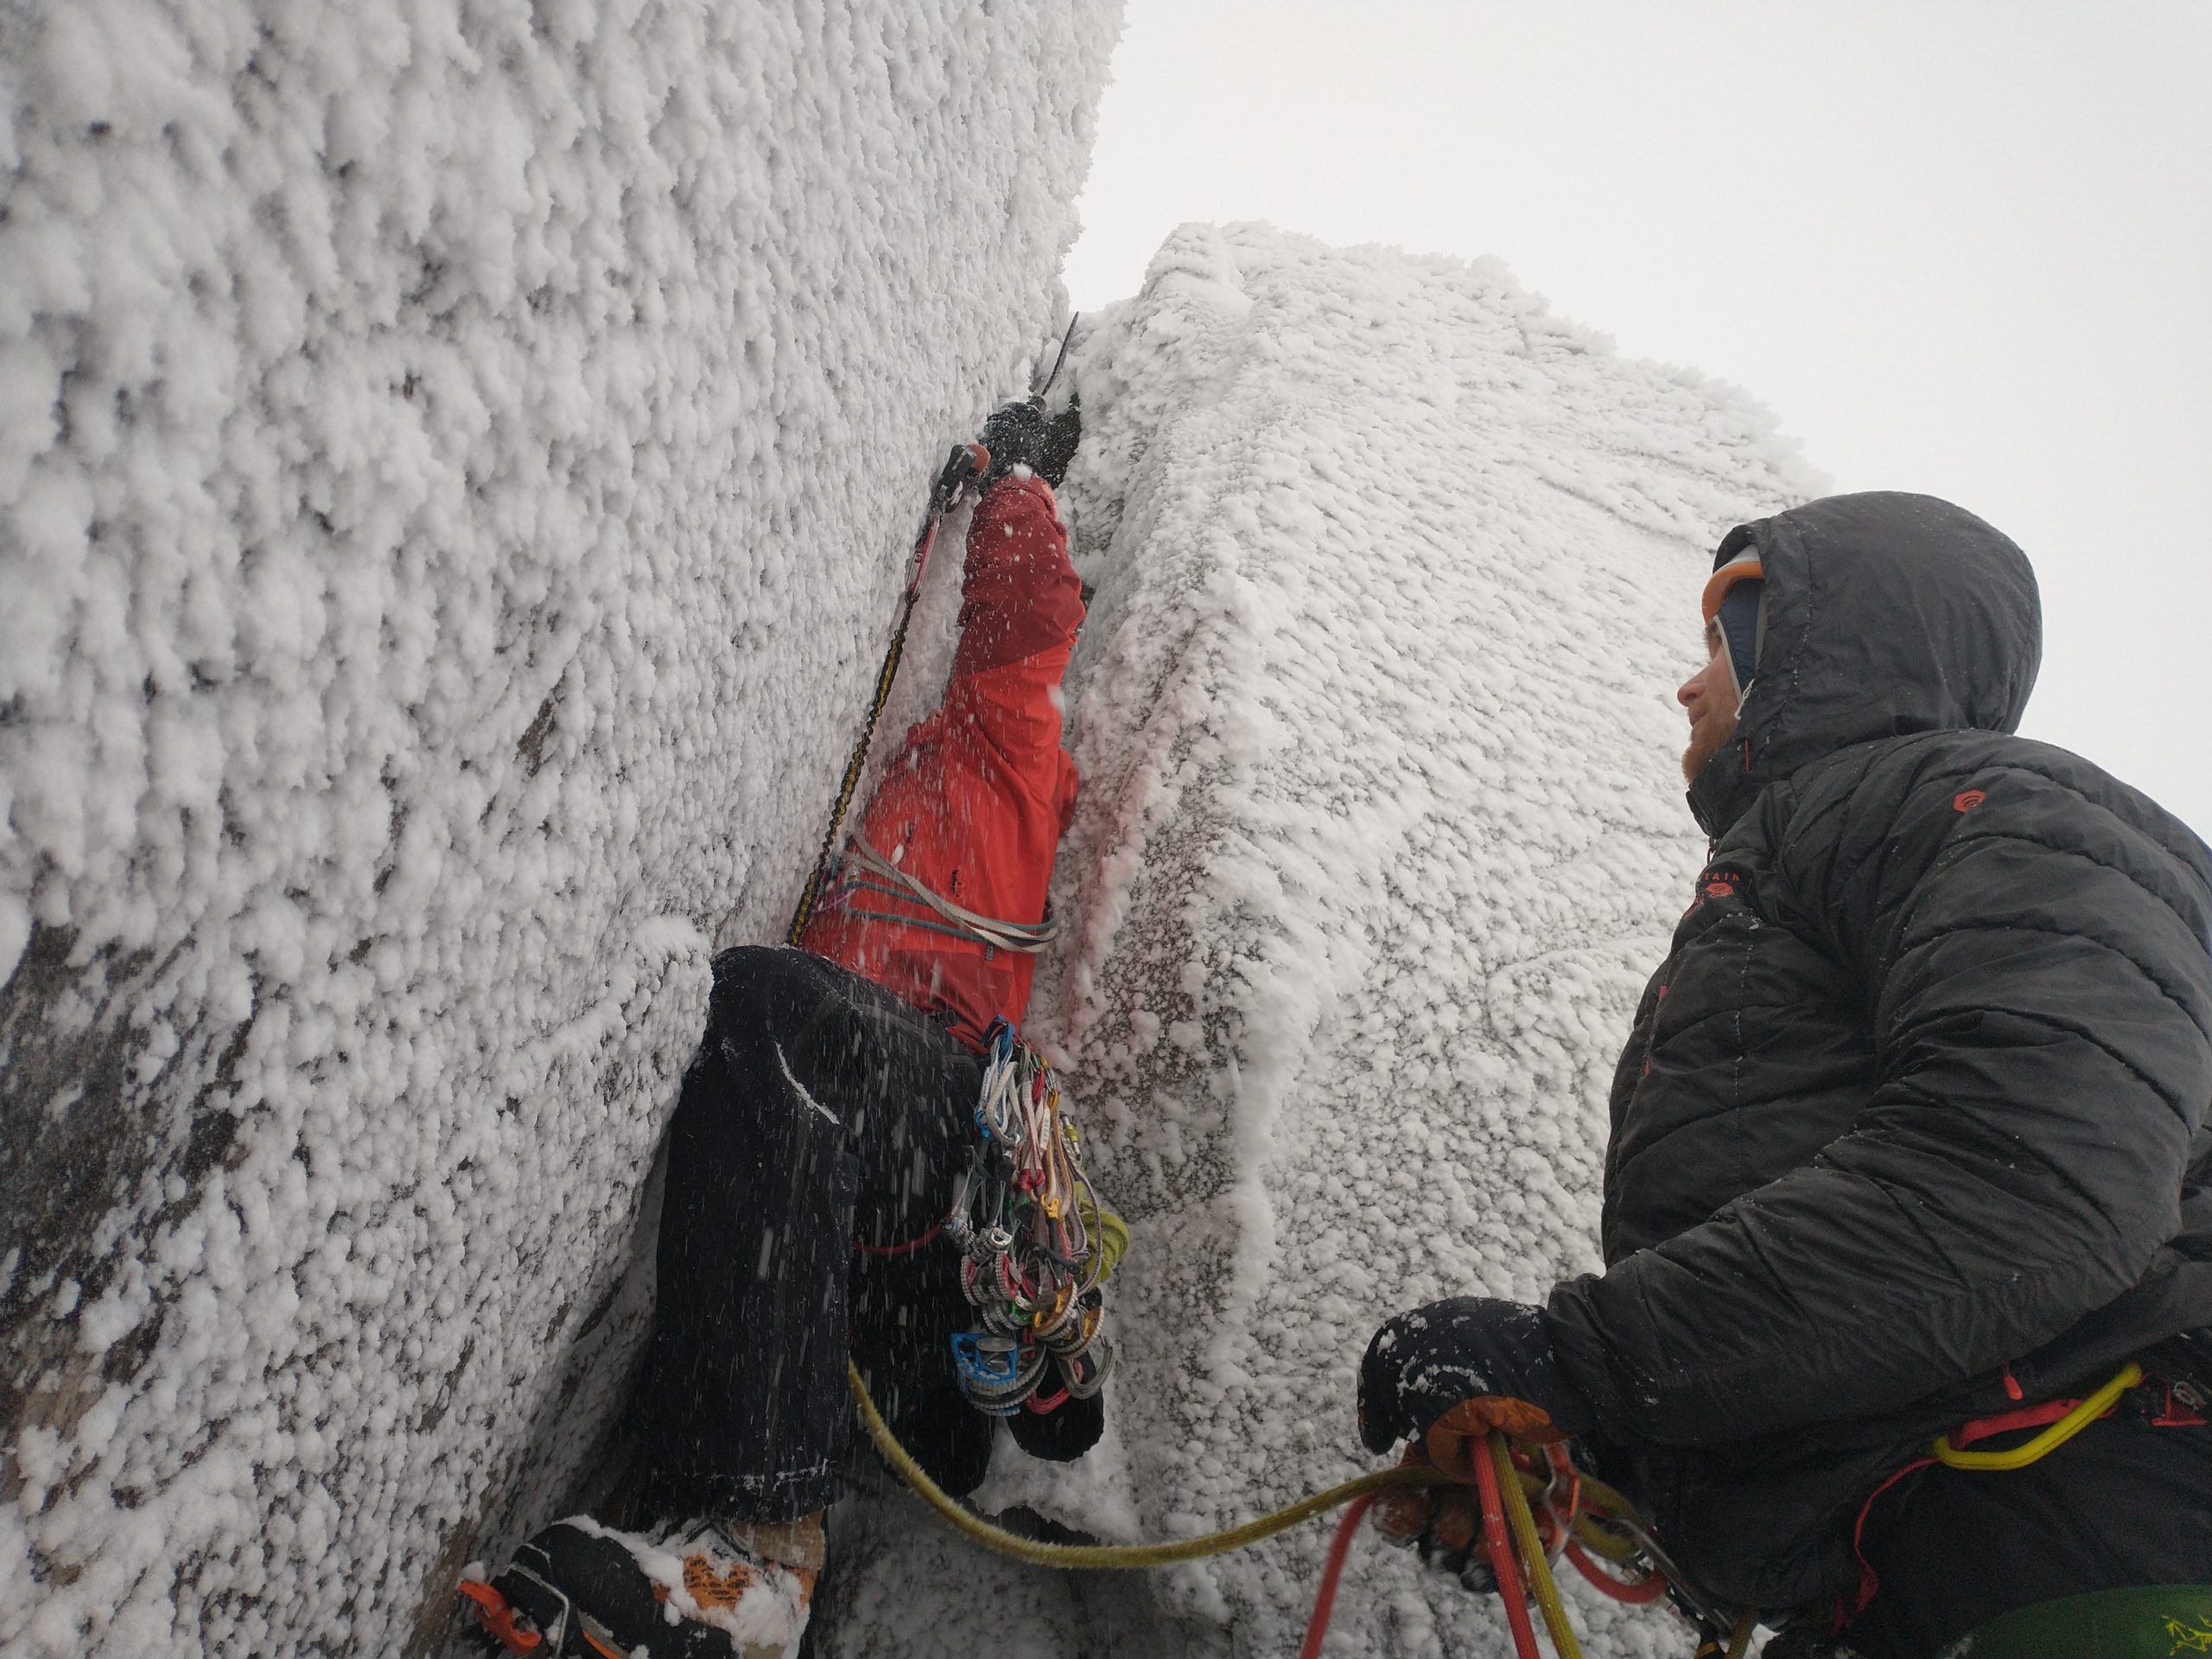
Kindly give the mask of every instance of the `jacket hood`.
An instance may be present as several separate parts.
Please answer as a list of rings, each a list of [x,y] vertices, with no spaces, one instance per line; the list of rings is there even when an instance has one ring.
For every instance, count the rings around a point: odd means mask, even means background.
[[[1715,553],[1715,569],[1754,547],[1764,568],[1764,612],[1756,675],[1744,702],[1738,732],[1693,781],[1688,798],[1701,828],[1717,839],[1769,785],[1842,747],[1882,738],[1946,728],[2015,732],[2037,674],[2041,652],[2040,600],[2031,566],[2017,544],[1977,516],[1936,497],[1877,491],[1831,497],[1731,530]]]

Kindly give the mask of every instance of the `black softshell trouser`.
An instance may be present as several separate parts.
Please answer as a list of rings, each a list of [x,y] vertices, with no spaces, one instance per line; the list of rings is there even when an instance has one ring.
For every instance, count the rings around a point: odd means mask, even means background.
[[[855,1251],[853,1243],[892,1247],[923,1236],[944,1216],[956,1177],[968,1161],[984,1062],[938,1025],[868,981],[797,949],[740,948],[715,958],[707,1037],[685,1080],[670,1137],[654,1332],[639,1415],[645,1453],[657,1487],[672,1507],[734,1519],[785,1520],[817,1510],[836,1498],[850,1414],[845,1363],[849,1344],[893,1429],[941,1484],[963,1494],[980,1482],[991,1452],[993,1422],[967,1406],[955,1384],[949,1338],[969,1322],[955,1251],[938,1246],[887,1258]]]

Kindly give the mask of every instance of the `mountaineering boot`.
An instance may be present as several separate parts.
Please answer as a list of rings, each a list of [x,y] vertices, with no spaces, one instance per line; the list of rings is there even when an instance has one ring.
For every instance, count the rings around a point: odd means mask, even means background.
[[[457,1588],[473,1604],[482,1631],[510,1654],[544,1659],[788,1659],[798,1652],[823,1558],[822,1519],[819,1514],[777,1524],[696,1522],[648,1534],[617,1531],[581,1515],[550,1525],[520,1547],[509,1567],[487,1581],[465,1578]]]
[[[1050,1413],[1039,1414],[1023,1408],[1005,1420],[1016,1444],[1030,1456],[1048,1461],[1063,1462],[1077,1459],[1096,1442],[1103,1430],[1103,1400],[1100,1395],[1070,1398]]]

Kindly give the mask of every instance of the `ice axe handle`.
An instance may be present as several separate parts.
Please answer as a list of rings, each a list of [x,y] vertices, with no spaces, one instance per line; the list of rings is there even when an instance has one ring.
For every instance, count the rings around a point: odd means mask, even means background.
[[[1028,401],[1041,412],[1046,397],[1057,380],[1066,359],[1076,322],[1081,314],[1071,313],[1063,334],[1058,350],[1052,367],[1044,382],[1033,391]]]

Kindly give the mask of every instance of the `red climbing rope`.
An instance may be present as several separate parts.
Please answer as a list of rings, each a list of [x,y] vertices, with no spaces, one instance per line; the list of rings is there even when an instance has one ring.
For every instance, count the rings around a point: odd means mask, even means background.
[[[1319,1583],[1319,1590],[1299,1659],[1319,1659],[1332,1618],[1338,1586],[1352,1541],[1374,1501],[1372,1495],[1358,1498],[1347,1507],[1334,1533]]]

